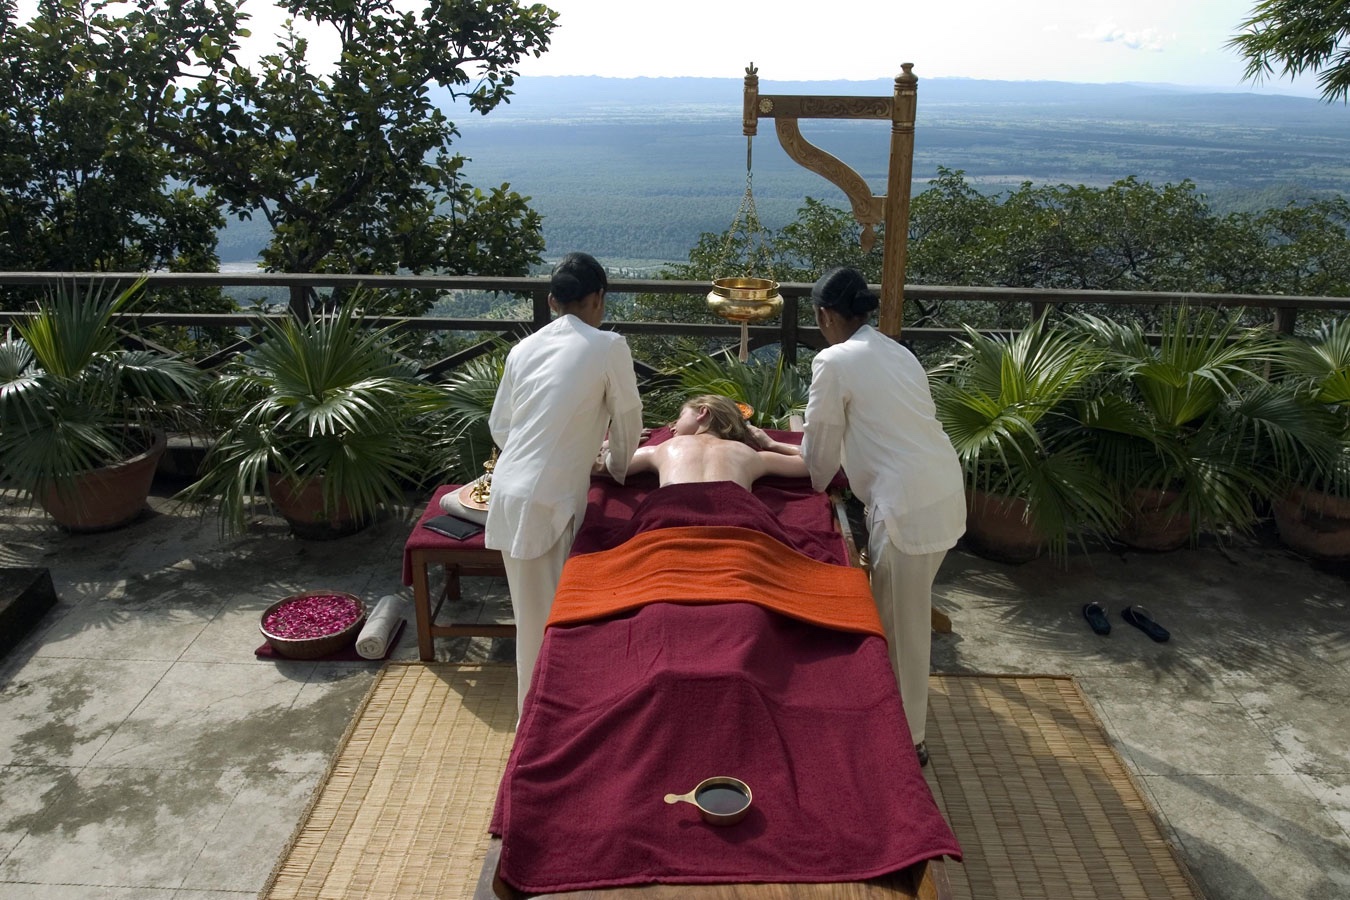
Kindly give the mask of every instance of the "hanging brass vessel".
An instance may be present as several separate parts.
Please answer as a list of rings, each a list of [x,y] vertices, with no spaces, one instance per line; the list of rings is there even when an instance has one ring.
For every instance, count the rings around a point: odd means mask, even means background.
[[[720,317],[736,322],[760,322],[771,318],[780,312],[782,305],[778,282],[769,279],[753,277],[727,277],[715,279],[712,283],[713,289],[706,296],[708,307]]]

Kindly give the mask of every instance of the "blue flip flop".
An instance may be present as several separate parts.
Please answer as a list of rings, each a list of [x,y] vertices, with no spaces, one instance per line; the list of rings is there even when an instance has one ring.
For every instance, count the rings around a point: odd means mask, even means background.
[[[1121,618],[1126,622],[1138,628],[1156,642],[1165,642],[1169,640],[1170,634],[1168,630],[1164,628],[1155,621],[1148,610],[1140,606],[1135,605],[1126,607],[1121,613]]]
[[[1111,625],[1108,619],[1106,608],[1096,600],[1083,605],[1082,614],[1094,632],[1100,635],[1108,635],[1111,630]]]

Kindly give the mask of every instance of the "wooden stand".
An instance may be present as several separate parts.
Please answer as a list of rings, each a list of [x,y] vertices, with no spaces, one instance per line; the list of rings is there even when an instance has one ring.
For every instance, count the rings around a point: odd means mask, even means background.
[[[476,636],[514,638],[517,631],[513,623],[454,622],[449,624],[436,624],[436,617],[447,600],[458,600],[461,595],[460,579],[464,577],[506,577],[500,551],[485,548],[481,534],[462,541],[436,535],[421,527],[421,522],[441,513],[440,497],[459,488],[455,485],[439,489],[420,518],[405,546],[405,581],[413,587],[414,609],[420,660],[427,661],[435,660],[434,641],[436,637]],[[438,564],[444,569],[444,583],[434,602],[431,596],[429,568]]]
[[[912,63],[901,63],[902,74],[896,77],[891,97],[767,95],[759,94],[757,69],[752,65],[745,70],[743,107],[743,135],[755,136],[759,118],[773,118],[780,143],[787,155],[802,166],[821,175],[843,190],[862,229],[863,251],[870,251],[875,239],[875,225],[883,224],[883,265],[878,330],[898,340],[903,322],[903,289],[906,269],[917,89]],[[892,122],[887,192],[884,196],[874,195],[864,178],[837,158],[805,140],[798,126],[798,119],[886,119]]]
[[[479,548],[475,549],[428,549],[412,551],[414,607],[420,659],[424,661],[435,660],[434,639],[438,637],[477,636],[515,638],[516,631],[514,623],[480,623],[458,622],[447,624],[436,624],[435,619],[445,601],[460,599],[460,577],[505,577],[500,551]],[[444,584],[433,607],[429,587],[429,566],[440,563],[444,568]]]

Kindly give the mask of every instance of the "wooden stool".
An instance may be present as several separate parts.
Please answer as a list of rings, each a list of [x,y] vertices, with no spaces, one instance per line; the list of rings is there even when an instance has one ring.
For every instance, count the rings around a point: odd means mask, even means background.
[[[515,638],[515,625],[511,623],[454,622],[449,624],[436,624],[435,619],[446,600],[458,600],[461,595],[460,577],[506,577],[500,551],[485,548],[482,532],[462,541],[441,535],[421,527],[423,521],[442,514],[439,498],[459,489],[459,484],[439,487],[404,545],[403,583],[413,587],[414,609],[420,660],[434,661],[434,638],[439,637],[474,636]],[[444,585],[433,606],[430,591],[429,567],[437,564],[444,567]]]

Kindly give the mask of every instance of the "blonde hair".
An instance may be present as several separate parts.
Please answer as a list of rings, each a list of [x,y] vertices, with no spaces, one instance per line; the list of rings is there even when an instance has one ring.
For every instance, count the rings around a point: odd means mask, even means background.
[[[741,411],[734,401],[722,395],[704,394],[692,398],[683,405],[688,408],[706,407],[709,411],[708,431],[719,438],[741,442],[755,447]]]

